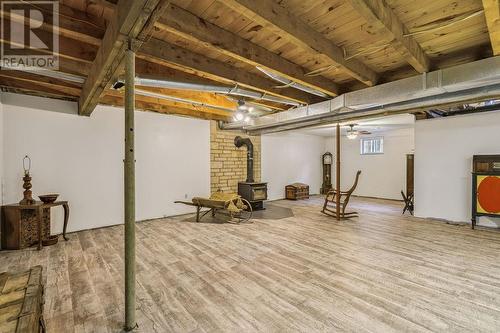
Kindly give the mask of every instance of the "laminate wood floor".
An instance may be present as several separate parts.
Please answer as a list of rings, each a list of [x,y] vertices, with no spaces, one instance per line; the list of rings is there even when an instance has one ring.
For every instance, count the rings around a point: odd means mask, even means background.
[[[402,203],[380,200],[355,198],[352,204],[361,214],[361,218],[339,222],[320,213],[321,197],[304,201],[277,201],[275,205],[292,208],[296,216],[279,220],[256,220],[253,224],[239,225],[183,222],[186,217],[169,218],[137,223],[137,319],[140,332],[460,332],[500,332],[500,232],[493,230],[471,230],[469,226],[458,226],[400,215]],[[123,226],[117,226],[70,234],[70,240],[38,251],[32,249],[24,251],[0,252],[0,271],[21,269],[38,264],[43,265],[46,288],[44,313],[49,332],[119,332],[123,322]]]

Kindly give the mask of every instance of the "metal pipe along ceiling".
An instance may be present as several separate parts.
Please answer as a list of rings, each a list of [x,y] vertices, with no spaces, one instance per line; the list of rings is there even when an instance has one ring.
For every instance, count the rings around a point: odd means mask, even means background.
[[[189,99],[182,98],[169,95],[162,94],[144,90],[140,89],[135,89],[135,94],[139,95],[156,98],[178,102],[188,104],[215,109],[223,111],[234,112],[235,110],[230,108],[222,107],[217,105],[209,104]]]
[[[207,92],[246,97],[258,100],[263,100],[294,106],[300,106],[301,104],[293,100],[288,99],[272,95],[265,94],[245,89],[240,88],[236,85],[232,87],[199,84],[156,79],[151,79],[136,77],[135,80],[135,84],[144,86],[175,89]],[[85,77],[51,70],[32,70],[28,69],[19,69],[22,71],[48,77],[50,77],[76,83],[85,83]],[[123,80],[118,81],[122,87],[124,83]],[[186,100],[189,103],[194,104],[197,102]],[[163,98],[167,95],[163,95],[163,97],[156,96],[159,98]],[[213,107],[215,106],[202,105],[209,107]]]
[[[292,100],[272,95],[264,94],[246,89],[240,88],[236,85],[232,87],[191,83],[156,79],[151,79],[136,77],[135,82],[136,85],[173,89],[197,91],[216,93],[227,95],[233,95],[251,98],[258,100],[264,100],[284,104],[295,106],[300,106],[300,103]]]
[[[468,101],[476,101],[500,96],[500,56],[497,56],[481,60],[400,80],[387,83],[344,94],[330,100],[257,118],[247,126],[243,126],[235,124],[221,124],[222,129],[243,129],[251,133],[279,131],[308,127],[338,121],[378,115],[386,115],[405,112],[412,112],[437,105],[443,105]]]
[[[291,87],[311,94],[325,98],[329,98],[330,96],[318,90],[309,87],[288,79],[275,73],[258,66],[256,68],[263,73],[274,80],[283,84],[282,88],[289,87]]]

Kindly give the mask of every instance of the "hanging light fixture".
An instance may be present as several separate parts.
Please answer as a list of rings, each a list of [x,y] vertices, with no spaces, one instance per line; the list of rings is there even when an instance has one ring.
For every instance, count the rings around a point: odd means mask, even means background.
[[[234,120],[237,121],[241,121],[243,120],[245,116],[243,112],[241,110],[237,110],[234,115]]]
[[[351,140],[352,140],[356,139],[358,135],[358,131],[357,131],[353,129],[354,125],[355,124],[350,124],[349,127],[350,127],[347,131],[347,138]]]
[[[233,118],[234,120],[238,122],[243,121],[247,123],[249,123],[251,119],[249,112],[250,113],[254,109],[252,106],[248,107],[243,100],[238,100],[238,106]]]

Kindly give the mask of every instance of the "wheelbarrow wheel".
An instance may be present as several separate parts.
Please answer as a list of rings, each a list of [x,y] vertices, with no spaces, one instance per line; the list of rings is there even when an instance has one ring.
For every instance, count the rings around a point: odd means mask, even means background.
[[[245,223],[249,221],[251,219],[253,211],[252,212],[252,207],[249,201],[245,199],[241,198],[241,201],[247,206],[247,210],[243,210],[243,208],[239,213],[235,214],[236,219],[237,217],[238,223]]]

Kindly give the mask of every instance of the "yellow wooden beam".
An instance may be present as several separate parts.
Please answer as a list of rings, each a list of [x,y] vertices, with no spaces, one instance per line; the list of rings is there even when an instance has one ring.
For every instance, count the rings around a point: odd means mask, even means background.
[[[310,104],[317,101],[318,97],[309,94],[302,91],[290,88],[281,89],[275,88],[279,83],[256,74],[236,68],[224,62],[219,61],[163,41],[153,38],[143,44],[137,57],[166,66],[170,66],[176,69],[208,79],[226,84],[237,84],[243,87],[257,90],[264,93],[287,98],[303,104]]]
[[[387,38],[389,42],[395,49],[399,51],[409,64],[421,73],[430,71],[430,60],[415,39],[411,36],[404,36],[409,33],[405,25],[398,18],[384,0],[347,0],[359,14],[364,17],[367,22],[375,27],[379,27],[382,32]]]
[[[350,75],[360,81],[370,86],[376,84],[378,77],[375,72],[361,62],[355,59],[346,60],[342,49],[322,34],[314,29],[294,15],[275,1],[263,0],[225,0],[223,3],[238,12],[266,27],[300,47],[322,55],[339,66]]]
[[[500,55],[500,0],[482,0],[483,5],[491,43],[494,55]]]
[[[162,18],[157,21],[156,26],[162,29],[209,48],[253,66],[261,66],[272,70],[289,79],[322,92],[327,95],[334,96],[338,95],[339,87],[333,82],[325,78],[306,76],[307,70],[296,64],[289,61],[278,55],[235,34],[203,20],[187,11],[181,8],[171,4]]]
[[[81,97],[79,101],[79,113],[83,115],[90,115],[98,103],[101,93],[108,87],[116,76],[116,72],[122,65],[125,53],[126,40],[131,39],[137,42],[135,47],[140,46],[141,42],[146,38],[149,32],[148,30],[153,28],[154,20],[158,18],[159,12],[165,8],[166,1],[158,0],[120,0],[117,7],[115,17],[110,21],[105,33],[101,46],[93,63],[88,76],[84,84]]]
[[[231,118],[230,112],[222,113],[216,110],[212,110],[203,108],[192,108],[177,103],[146,96],[136,95],[135,102],[136,108],[141,110],[188,117],[211,120],[216,120],[229,121]],[[123,95],[115,91],[107,90],[100,99],[100,103],[103,104],[122,107],[124,105],[123,100]]]

